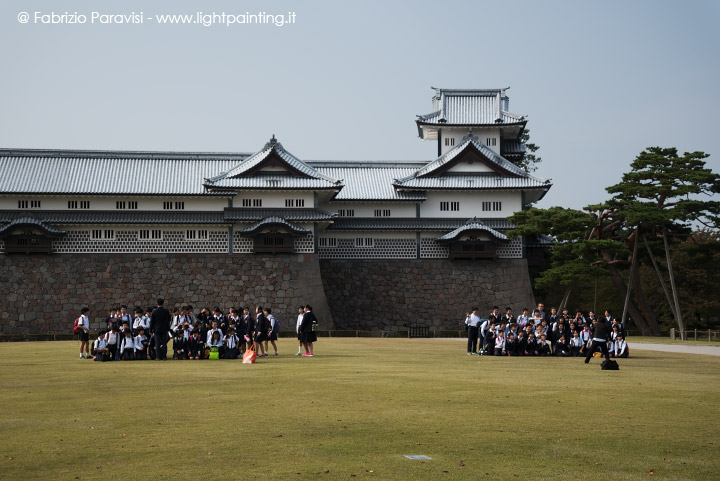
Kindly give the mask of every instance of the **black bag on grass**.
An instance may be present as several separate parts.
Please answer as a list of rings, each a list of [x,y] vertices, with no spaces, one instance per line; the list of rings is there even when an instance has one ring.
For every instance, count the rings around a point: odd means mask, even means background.
[[[612,360],[606,360],[602,362],[601,367],[602,370],[619,370],[619,366],[616,361]]]

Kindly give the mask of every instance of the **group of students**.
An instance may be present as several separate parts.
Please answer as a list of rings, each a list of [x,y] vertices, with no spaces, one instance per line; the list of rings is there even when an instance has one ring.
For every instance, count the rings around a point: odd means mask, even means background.
[[[92,343],[92,352],[89,346],[89,308],[83,308],[76,324],[80,341],[80,358],[98,361],[164,359],[168,356],[168,342],[171,337],[172,359],[241,359],[246,350],[255,350],[258,357],[269,357],[269,342],[274,350],[274,356],[278,356],[277,341],[281,326],[269,307],[256,306],[253,316],[249,306],[241,309],[230,308],[226,315],[218,306],[212,310],[205,308],[196,316],[192,304],[174,308],[172,313],[163,307],[164,300],[159,298],[157,307],[144,309],[136,307],[132,316],[125,305],[111,309],[105,319],[106,328],[99,331],[97,339]],[[314,357],[313,344],[317,339],[315,332],[317,321],[310,305],[299,306],[296,327],[299,344],[298,355]]]
[[[623,324],[613,317],[610,311],[606,310],[603,317],[598,319],[593,311],[589,311],[587,319],[581,310],[577,310],[573,318],[565,307],[559,315],[556,308],[552,308],[549,315],[544,314],[544,304],[539,304],[530,316],[528,308],[524,308],[520,316],[514,317],[511,307],[506,308],[505,314],[501,314],[497,305],[487,318],[480,318],[477,307],[466,313],[465,328],[468,334],[467,355],[528,356],[591,357],[593,351],[599,348],[606,357],[628,358],[629,352]]]

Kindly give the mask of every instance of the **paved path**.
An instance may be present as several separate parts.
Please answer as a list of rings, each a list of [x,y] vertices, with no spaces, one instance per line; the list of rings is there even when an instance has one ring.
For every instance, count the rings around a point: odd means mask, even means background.
[[[628,344],[630,349],[646,350],[668,352],[712,355],[716,356],[720,356],[720,346],[704,345],[673,344],[653,343],[630,342]]]

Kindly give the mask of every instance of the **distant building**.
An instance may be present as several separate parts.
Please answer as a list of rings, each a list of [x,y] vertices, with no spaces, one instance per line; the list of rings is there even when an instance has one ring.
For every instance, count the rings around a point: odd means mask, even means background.
[[[472,90],[435,89],[432,114],[418,116],[416,122],[420,138],[437,142],[437,158],[427,161],[408,162],[386,161],[305,161],[295,156],[273,136],[256,154],[0,149],[0,251],[7,254],[168,253],[262,254],[291,253],[317,254],[320,259],[486,259],[521,258],[527,255],[522,239],[509,239],[505,234],[512,226],[506,218],[545,195],[552,183],[527,173],[512,163],[525,155],[521,136],[528,120],[509,111],[509,100],[504,89]],[[535,238],[533,246],[544,244]]]

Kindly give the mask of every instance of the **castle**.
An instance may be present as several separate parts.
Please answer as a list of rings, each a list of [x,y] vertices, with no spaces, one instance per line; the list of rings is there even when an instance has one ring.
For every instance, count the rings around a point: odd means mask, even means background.
[[[9,295],[0,310],[0,334],[58,330],[80,305],[89,304],[98,318],[110,304],[146,304],[160,294],[174,302],[227,306],[258,302],[271,305],[290,320],[298,303],[312,302],[328,328],[379,329],[415,323],[453,329],[446,304],[482,301],[498,304],[532,303],[526,262],[536,260],[547,239],[507,238],[508,216],[543,197],[552,184],[515,166],[526,151],[521,139],[528,119],[510,112],[506,89],[461,90],[435,89],[432,113],[416,117],[419,138],[437,143],[437,158],[423,161],[312,161],[298,158],[274,136],[256,153],[205,153],[0,149],[0,284]],[[433,308],[430,299],[445,304]]]

